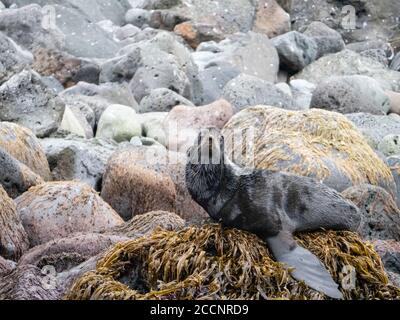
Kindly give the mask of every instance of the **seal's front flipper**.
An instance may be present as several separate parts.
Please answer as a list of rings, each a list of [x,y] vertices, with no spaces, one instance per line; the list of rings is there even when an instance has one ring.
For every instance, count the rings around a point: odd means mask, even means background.
[[[280,232],[277,236],[269,238],[266,240],[269,247],[277,261],[285,264],[289,267],[295,269],[290,273],[296,280],[305,282],[312,289],[319,291],[332,298],[337,299],[343,299],[343,295],[338,289],[338,285],[335,283],[330,274],[325,267],[316,256],[309,251],[297,245],[292,236],[289,232]]]

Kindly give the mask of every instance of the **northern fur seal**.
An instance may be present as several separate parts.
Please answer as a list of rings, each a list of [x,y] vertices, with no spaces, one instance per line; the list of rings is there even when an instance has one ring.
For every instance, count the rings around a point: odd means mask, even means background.
[[[254,233],[266,241],[275,258],[279,261],[294,269],[291,275],[296,279],[304,282],[310,287],[332,298],[342,299],[343,295],[329,273],[316,256],[309,251],[297,245],[293,237],[293,232],[314,231],[321,229],[342,230],[357,230],[361,221],[361,216],[357,207],[345,199],[336,191],[310,178],[265,170],[253,170],[249,172],[245,172],[229,160],[224,151],[224,140],[217,129],[209,129],[200,133],[194,146],[189,149],[186,170],[186,181],[188,189],[193,199],[204,208],[213,219],[228,227],[233,227]]]

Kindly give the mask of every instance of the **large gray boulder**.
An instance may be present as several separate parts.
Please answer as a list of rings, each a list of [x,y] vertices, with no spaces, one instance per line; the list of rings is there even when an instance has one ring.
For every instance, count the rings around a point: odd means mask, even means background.
[[[292,0],[290,6],[290,13],[292,21],[292,26],[294,30],[303,31],[313,21],[321,21],[342,34],[346,42],[352,42],[380,38],[387,42],[391,39],[395,38],[399,35],[398,20],[395,18],[400,16],[400,7],[397,1],[385,0],[350,0],[346,1],[338,0]]]
[[[228,64],[245,74],[258,77],[264,80],[275,83],[277,80],[277,76],[279,69],[279,57],[275,48],[266,35],[253,32],[249,32],[245,34],[235,34],[230,36],[226,39],[217,44],[212,42],[202,44],[193,55],[195,61],[199,67],[200,71],[221,63]],[[236,74],[232,71],[232,75]]]
[[[110,20],[114,23],[119,25],[123,24],[125,12],[131,7],[128,0],[114,0],[111,2],[108,0],[87,0],[83,1],[77,0],[34,0],[36,1],[28,0],[4,0],[5,3],[10,5],[14,3],[21,7],[25,6],[33,2],[43,7],[47,5],[60,5],[70,9],[73,9],[83,15],[92,22],[96,22],[104,20]]]
[[[303,34],[311,38],[317,43],[318,49],[317,59],[325,55],[341,51],[345,48],[345,44],[342,37],[340,33],[321,22],[315,21],[310,24]]]
[[[47,138],[40,141],[45,151],[50,167],[53,179],[56,181],[64,181],[78,180],[86,183],[98,191],[100,190],[101,186],[102,177],[105,171],[106,164],[110,156],[117,148],[117,144],[112,142],[99,139],[83,139],[71,136],[63,139],[57,138]]]
[[[0,31],[0,85],[4,82],[8,80],[13,75],[23,70],[24,68],[29,66],[33,61],[33,57],[31,53],[23,49],[19,46],[10,38],[6,36]]]
[[[389,69],[380,63],[372,59],[363,56],[351,50],[344,50],[338,53],[325,56],[304,68],[301,72],[294,76],[295,79],[304,79],[313,83],[318,84],[327,78],[334,76],[365,75],[377,80],[384,89],[396,91],[400,91],[400,73]]]
[[[393,114],[386,116],[373,115],[365,113],[357,113],[355,114],[350,114],[346,115],[348,119],[352,121],[358,128],[363,134],[371,146],[376,150],[385,137],[391,134],[400,134],[400,116]]]
[[[16,75],[0,86],[0,121],[15,122],[30,129],[39,137],[45,137],[57,130],[63,116],[65,105],[55,94],[42,80],[40,76],[35,72],[26,70]]]
[[[222,97],[234,106],[235,112],[238,112],[250,106],[263,105],[268,105],[291,110],[296,108],[295,104],[292,98],[272,83],[253,76],[242,74],[228,82],[223,91]]]
[[[169,89],[163,88],[159,88],[151,91],[149,95],[143,98],[138,109],[139,113],[156,112],[168,112],[172,110],[172,108],[178,105],[194,106],[192,102],[173,91]]]
[[[377,81],[367,76],[354,75],[352,76],[333,77],[327,79],[318,85],[312,96],[311,107],[333,111],[345,114],[361,112],[377,115],[386,115],[390,109],[390,102],[389,98],[385,93]]]
[[[0,12],[0,32],[4,32],[9,37],[23,47],[30,50],[41,47],[52,49],[60,49],[64,46],[65,37],[61,30],[56,27],[58,26],[47,26],[43,23],[45,19],[45,12],[37,3],[17,9],[4,10]]]
[[[280,63],[283,68],[291,72],[298,72],[311,63],[316,60],[319,52],[319,50],[317,42],[311,38],[303,34],[296,31],[292,31],[279,36],[272,39],[273,44],[277,50],[280,59]]]

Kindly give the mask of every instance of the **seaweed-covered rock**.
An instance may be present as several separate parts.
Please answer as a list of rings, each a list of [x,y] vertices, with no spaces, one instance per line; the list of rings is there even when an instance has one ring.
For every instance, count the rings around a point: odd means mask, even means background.
[[[40,185],[31,189],[15,200],[19,214],[30,241],[31,246],[36,246],[55,239],[64,238],[74,233],[81,232],[94,232],[113,227],[122,223],[123,221],[113,209],[99,197],[95,191],[86,184],[77,182],[55,182]]]
[[[117,299],[121,300],[138,299],[244,299],[327,299],[322,294],[308,288],[305,284],[294,281],[283,266],[275,261],[267,249],[266,244],[254,235],[233,229],[225,229],[218,225],[205,225],[201,227],[190,227],[178,232],[159,231],[148,237],[132,240],[114,247],[98,262],[96,270],[86,273],[77,280],[67,294],[67,299]],[[363,243],[356,234],[348,232],[321,232],[317,233],[297,235],[297,241],[316,255],[325,265],[339,285],[345,299],[396,299],[400,297],[400,289],[390,285],[381,260],[370,244]],[[354,267],[356,279],[354,290],[346,288],[343,281],[344,268],[349,266]]]
[[[24,164],[41,177],[46,180],[51,179],[49,165],[47,161],[45,153],[40,143],[40,142],[30,130],[16,124],[5,122],[0,122],[0,146],[12,156],[16,159]]]
[[[0,120],[3,121],[15,122],[30,129],[39,137],[45,137],[57,130],[63,115],[65,106],[52,89],[47,86],[36,72],[25,70],[20,73],[15,75],[2,85],[0,87]]]
[[[153,170],[164,176],[169,176],[175,184],[176,194],[176,198],[174,212],[187,221],[193,223],[201,223],[204,219],[208,218],[208,215],[201,206],[198,205],[192,198],[187,189],[185,177],[186,155],[181,153],[170,151],[163,149],[150,147],[136,147],[132,146],[132,147],[122,149],[113,155],[113,159],[115,159],[121,163],[131,163],[149,170]]]
[[[83,139],[75,137],[67,137],[63,139],[55,138],[46,138],[41,141],[43,147],[50,165],[52,178],[56,181],[67,181],[78,180],[86,183],[100,192],[101,186],[102,178],[105,171],[107,162],[112,154],[117,148],[117,144],[99,139]]]
[[[11,198],[15,198],[29,189],[30,187],[35,186],[44,182],[43,178],[38,175],[25,165],[16,159],[9,153],[0,146],[0,183],[4,188],[8,194]]]
[[[235,152],[234,161],[240,165],[285,172],[312,177],[341,192],[351,186],[366,183],[384,187],[393,197],[397,193],[393,177],[389,168],[374,152],[354,125],[342,115],[324,110],[314,109],[307,111],[289,111],[277,108],[264,106],[248,108],[235,115],[228,123],[223,130],[226,140],[228,154]],[[245,143],[233,145],[232,137],[237,134],[242,134]],[[248,148],[249,144],[254,144]]]
[[[0,32],[0,85],[4,82],[8,80],[12,76],[20,72],[31,64],[33,60],[33,56],[30,52],[26,51],[20,47],[10,38],[9,38]]]
[[[364,184],[346,189],[342,194],[345,198],[352,201],[355,205],[361,209],[362,217],[362,222],[358,232],[366,240],[389,240],[393,239],[399,241],[400,239],[400,211],[392,196],[386,191],[379,187]]]
[[[130,159],[117,154],[110,159],[107,165],[106,171],[103,177],[103,183],[101,197],[113,207],[120,215],[125,220],[129,220],[134,216],[156,210],[175,211],[176,192],[174,184],[169,176],[157,173],[154,171],[146,169],[137,165]]]
[[[343,50],[341,52],[325,56],[312,63],[306,67],[300,72],[293,77],[297,79],[304,79],[315,84],[319,84],[323,80],[333,76],[339,76],[362,75],[370,77],[378,81],[383,88],[387,90],[400,91],[400,73],[389,69],[380,63],[372,59],[363,56],[351,50]]]
[[[10,199],[0,184],[0,257],[11,259],[17,261],[29,247],[29,243],[28,238],[17,212],[16,207],[12,199]]]
[[[352,76],[332,77],[325,80],[318,84],[313,94],[311,104],[311,108],[318,108],[345,114],[361,112],[377,115],[386,115],[390,109],[390,102],[389,98],[377,81],[370,77],[357,75]]]
[[[232,105],[224,99],[221,99],[209,105],[198,107],[193,107],[180,105],[172,109],[164,120],[163,127],[167,136],[167,146],[170,151],[184,152],[192,145],[200,130],[209,127],[216,127],[222,129],[224,126],[234,114],[234,110]]]
[[[122,236],[130,238],[137,238],[145,236],[149,236],[158,229],[161,229],[169,231],[179,231],[185,227],[185,221],[180,217],[174,213],[170,212],[162,211],[155,211],[144,214],[135,216],[124,224],[111,229],[106,231],[105,233],[117,236]]]

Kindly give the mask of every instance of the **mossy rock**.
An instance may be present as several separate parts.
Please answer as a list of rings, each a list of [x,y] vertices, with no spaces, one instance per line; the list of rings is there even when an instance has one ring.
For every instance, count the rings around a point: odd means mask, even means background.
[[[159,230],[150,236],[118,244],[113,248],[98,262],[96,270],[87,273],[77,280],[66,295],[65,299],[104,299],[109,300],[152,299],[156,300],[173,299],[314,299],[322,300],[327,299],[324,295],[309,288],[305,284],[295,281],[284,267],[273,259],[265,243],[252,234],[234,229],[225,229],[215,224],[198,227],[189,227],[178,232]],[[316,232],[316,233],[297,235],[297,242],[317,255],[331,273],[337,284],[343,284],[343,271],[345,266],[355,268],[355,288],[340,287],[346,299],[400,299],[400,289],[390,285],[380,258],[371,245],[362,242],[358,235],[350,232]]]
[[[229,121],[223,130],[227,146],[227,150],[233,161],[243,166],[286,172],[314,178],[341,192],[352,186],[360,184],[369,184],[379,186],[387,190],[392,196],[396,196],[396,186],[390,169],[378,156],[355,126],[344,116],[338,113],[317,109],[305,111],[289,111],[273,107],[263,106],[256,106],[248,108],[237,114]],[[245,139],[250,136],[252,130],[255,138],[251,140],[252,144],[234,144],[232,137],[241,133]]]

